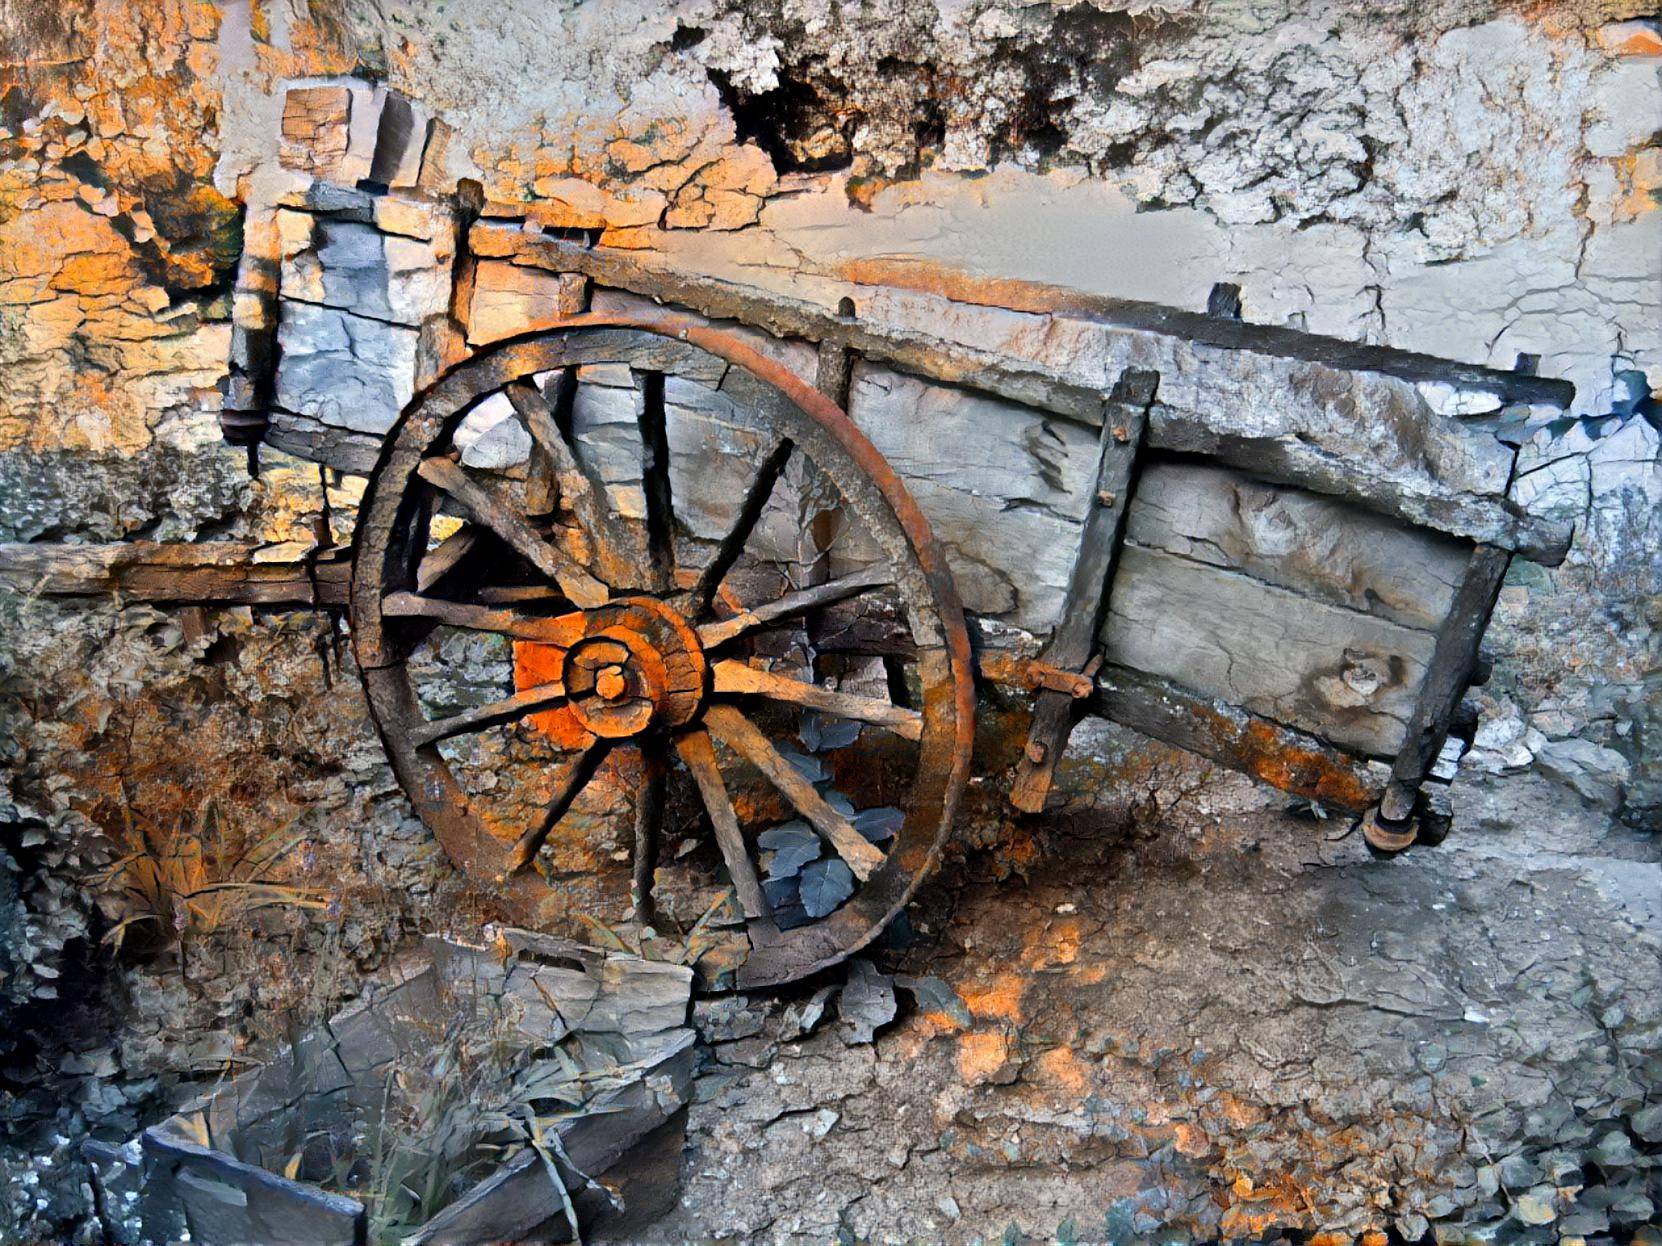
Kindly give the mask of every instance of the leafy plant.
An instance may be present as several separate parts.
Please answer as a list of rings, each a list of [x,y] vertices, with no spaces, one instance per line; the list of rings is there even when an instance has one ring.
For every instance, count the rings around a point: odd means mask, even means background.
[[[445,992],[448,1017],[437,1043],[405,1042],[379,1082],[346,1097],[323,1090],[319,1071],[343,1056],[327,1028],[313,1032],[325,1040],[306,1062],[298,1059],[306,1045],[296,1041],[287,1099],[304,1123],[289,1137],[285,1176],[316,1182],[362,1201],[368,1213],[368,1241],[375,1246],[392,1246],[425,1224],[525,1147],[535,1151],[548,1173],[574,1237],[579,1227],[569,1188],[590,1188],[612,1197],[571,1163],[558,1133],[561,1123],[602,1109],[592,1103],[599,1090],[637,1077],[647,1064],[622,1062],[572,1033],[554,1045],[538,1046],[517,1024],[499,996],[461,997]],[[432,1033],[433,1022],[403,1018],[416,1034]]]
[[[289,835],[287,826],[251,837],[228,831],[214,801],[210,799],[201,806],[193,824],[162,827],[134,812],[130,802],[124,807],[124,827],[116,838],[124,853],[88,879],[93,888],[112,892],[122,915],[103,939],[119,952],[133,929],[144,926],[156,944],[165,945],[240,922],[252,912],[269,907],[323,908],[326,903],[315,890],[274,881],[274,867],[303,841],[304,835]]]

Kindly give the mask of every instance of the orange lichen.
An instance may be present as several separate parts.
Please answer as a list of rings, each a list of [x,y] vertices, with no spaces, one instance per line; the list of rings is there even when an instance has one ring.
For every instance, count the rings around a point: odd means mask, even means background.
[[[1025,975],[1015,972],[1005,972],[997,975],[988,983],[967,983],[959,986],[959,992],[972,1015],[979,1019],[995,1018],[1016,1022],[1023,1020],[1021,1001],[1028,980]]]
[[[1085,1094],[1088,1083],[1086,1069],[1069,1048],[1057,1047],[1043,1052],[1033,1062],[1033,1072],[1029,1075],[1035,1084],[1057,1088],[1075,1095]]]
[[[960,1075],[965,1084],[974,1085],[1002,1079],[1011,1055],[1010,1039],[1002,1031],[968,1033],[959,1038],[958,1065]]]

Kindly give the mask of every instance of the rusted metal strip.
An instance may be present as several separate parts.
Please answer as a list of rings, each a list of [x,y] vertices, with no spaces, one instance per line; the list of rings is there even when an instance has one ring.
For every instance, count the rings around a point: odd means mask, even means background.
[[[1091,507],[1084,525],[1061,616],[1044,655],[1046,663],[1063,670],[1081,670],[1090,662],[1101,626],[1135,479],[1136,462],[1159,378],[1153,371],[1129,370],[1121,376],[1107,404]],[[1047,690],[1037,694],[1025,754],[1018,763],[1009,798],[1014,807],[1027,812],[1042,811],[1075,718],[1075,701],[1068,693]]]
[[[1399,750],[1393,764],[1390,784],[1381,803],[1380,817],[1387,823],[1406,823],[1412,815],[1416,794],[1442,747],[1455,712],[1477,666],[1481,641],[1504,579],[1511,555],[1506,550],[1480,545],[1475,547],[1449,612],[1442,625]]]
[[[1389,773],[1384,765],[1370,765],[1366,759],[1222,700],[1205,697],[1162,679],[1110,664],[1097,675],[1097,687],[1088,704],[1091,711],[1159,740],[1196,753],[1257,778],[1277,788],[1339,810],[1360,812],[1371,806],[1385,789]]]

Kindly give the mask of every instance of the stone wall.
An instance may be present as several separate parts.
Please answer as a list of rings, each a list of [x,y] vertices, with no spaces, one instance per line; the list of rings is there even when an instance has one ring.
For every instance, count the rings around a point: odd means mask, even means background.
[[[1523,354],[1579,389],[1571,415],[1529,428],[1512,493],[1532,509],[1577,520],[1579,538],[1564,569],[1516,568],[1491,633],[1499,674],[1482,696],[1477,763],[1501,775],[1533,768],[1642,826],[1662,803],[1656,662],[1662,469],[1653,385],[1662,376],[1661,33],[1642,7],[1613,0],[1222,5],[1190,0],[1052,5],[608,0],[579,6],[252,0],[0,0],[0,539],[247,538],[291,554],[347,535],[360,481],[267,448],[257,479],[220,439],[218,413],[245,359],[231,321],[290,281],[341,268],[388,274],[373,296],[317,279],[311,317],[278,343],[301,385],[308,359],[395,340],[387,393],[329,394],[345,434],[382,428],[412,386],[459,350],[443,301],[420,278],[454,243],[429,221],[398,221],[375,256],[349,219],[321,228],[282,202],[319,170],[442,194],[475,179],[482,207],[783,292],[806,279],[859,286],[898,258],[943,279],[1022,277],[1199,310],[1215,282],[1239,283],[1247,318],[1509,368]],[[487,910],[445,868],[392,784],[331,621],[230,611],[188,615],[7,596],[0,659],[7,773],[1,901],[18,931],[4,952],[4,1085],[15,1089],[0,1227],[23,1239],[64,1233],[87,1210],[71,1147],[90,1125],[120,1137],[180,1084],[270,1036],[257,1022],[282,1004],[320,1011],[436,911],[459,923]],[[288,827],[305,845],[294,878],[331,882],[336,906],[189,940],[173,959],[114,958],[100,942],[116,906],[84,881],[129,843],[131,813],[164,828],[188,823],[207,797],[237,827]],[[1184,1195],[1246,1205],[1269,1169],[1243,1133],[1228,1165],[1186,1173]],[[1599,1010],[1566,1001],[1567,1014],[1608,1034],[1612,1061],[1650,1032],[1642,1008],[1607,1024],[1608,1010],[1648,984],[1598,982]],[[472,311],[504,322],[563,297],[484,266]],[[1598,821],[1522,869],[1541,872],[1647,851],[1606,845]],[[1391,1219],[1347,1204],[1328,1213],[1288,1211],[1278,1225],[1360,1231]],[[1092,1093],[1148,1098],[1135,1054]],[[1019,860],[1021,838],[991,815],[969,832]],[[1574,1046],[1575,1026],[1537,1018],[1526,1041]],[[930,1194],[941,1231],[970,1205]],[[1353,1079],[1338,1065],[1313,1075],[1341,1098]],[[980,1037],[953,1064],[980,1078]],[[976,1231],[1011,1205],[990,1194]]]

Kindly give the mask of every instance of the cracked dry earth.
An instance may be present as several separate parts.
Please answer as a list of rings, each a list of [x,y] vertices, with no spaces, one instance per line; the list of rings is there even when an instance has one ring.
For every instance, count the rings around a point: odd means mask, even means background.
[[[1656,838],[1624,829],[1538,776],[1460,782],[1456,831],[1442,847],[1377,861],[1343,825],[1289,815],[1284,798],[1199,762],[1091,724],[1076,732],[1067,807],[1023,828],[999,819],[991,781],[972,786],[968,822],[985,827],[984,846],[948,867],[915,907],[912,947],[877,952],[879,967],[942,978],[957,994],[900,995],[900,1019],[866,1043],[839,1017],[824,983],[786,999],[702,1002],[698,1020],[712,1051],[689,1121],[679,1208],[627,1240],[966,1241],[1276,1238],[1336,1243],[1437,1240],[1647,1240],[1661,1194],[1662,1110],[1654,1102],[1662,1011],[1662,862]]]

